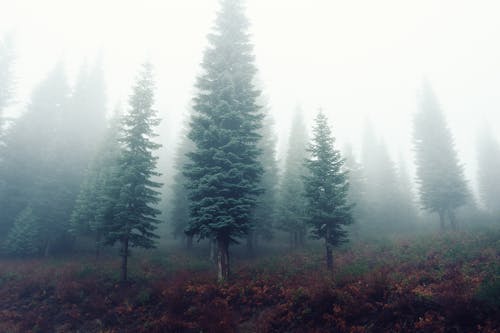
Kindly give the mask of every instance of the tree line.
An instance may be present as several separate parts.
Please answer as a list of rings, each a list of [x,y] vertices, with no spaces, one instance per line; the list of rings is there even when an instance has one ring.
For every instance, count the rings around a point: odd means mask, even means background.
[[[403,157],[397,164],[393,162],[385,144],[374,131],[370,123],[366,122],[359,161],[350,146],[336,148],[334,130],[323,111],[318,111],[310,137],[301,111],[297,110],[293,118],[283,170],[278,167],[272,117],[257,83],[257,70],[243,5],[240,0],[223,0],[201,64],[202,74],[197,77],[192,109],[186,119],[175,159],[175,173],[167,220],[173,231],[190,248],[195,240],[207,239],[213,245],[218,279],[224,282],[230,274],[229,245],[245,241],[250,252],[261,242],[274,239],[277,233],[287,234],[292,247],[302,247],[309,236],[324,241],[326,266],[330,271],[333,267],[332,249],[351,237],[356,237],[364,232],[385,233],[415,228],[419,215],[417,200],[423,209],[438,216],[441,229],[458,229],[457,209],[474,202],[443,111],[429,83],[425,81],[420,92],[418,111],[414,117],[413,132],[418,199],[413,196],[412,183]],[[0,232],[4,235],[2,253],[13,256],[49,255],[68,251],[77,237],[91,240],[97,258],[102,247],[118,244],[122,261],[121,278],[126,282],[128,259],[132,248],[153,248],[157,245],[162,177],[157,167],[159,143],[155,139],[160,120],[154,105],[155,90],[152,65],[146,61],[139,72],[126,108],[117,107],[108,118],[102,59],[83,66],[73,88],[69,87],[62,62],[58,63],[34,90],[24,112],[14,120],[6,121],[3,112],[12,101],[15,88],[14,74],[15,54],[12,39],[7,36],[0,45]],[[485,130],[478,145],[479,179],[482,201],[492,215],[498,214],[497,200],[500,180],[500,146],[491,133]]]

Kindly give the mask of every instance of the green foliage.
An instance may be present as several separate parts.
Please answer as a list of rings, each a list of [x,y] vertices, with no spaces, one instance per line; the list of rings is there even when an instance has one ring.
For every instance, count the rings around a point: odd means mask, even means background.
[[[489,213],[498,216],[500,212],[500,208],[498,204],[498,199],[500,196],[500,145],[489,128],[485,128],[481,133],[478,142],[477,150],[478,172],[478,180],[481,199]]]
[[[13,226],[8,234],[4,244],[4,253],[15,256],[31,256],[39,254],[41,249],[41,246],[39,238],[39,229],[38,222],[35,217],[31,208],[28,207],[22,211],[16,219]]]
[[[285,169],[281,182],[279,192],[279,216],[278,227],[283,230],[291,233],[293,246],[303,245],[307,232],[305,217],[306,204],[303,196],[304,192],[304,187],[302,177],[307,172],[304,163],[307,156],[307,134],[302,115],[300,109],[297,108],[292,124],[289,136],[288,148],[285,163]]]
[[[75,208],[72,214],[70,224],[70,232],[75,235],[82,234],[88,234],[97,229],[93,226],[97,226],[97,214],[99,203],[97,193],[98,195],[98,188],[99,184],[90,173],[90,171],[88,171],[78,196],[75,203]]]
[[[89,165],[97,142],[102,139],[99,128],[105,124],[105,101],[101,68],[95,69],[92,75],[81,74],[73,93],[69,88],[62,63],[58,63],[45,79],[35,89],[25,112],[9,126],[2,152],[4,162],[0,167],[0,178],[3,184],[0,189],[0,204],[2,208],[2,223],[0,231],[5,232],[11,228],[17,215],[29,205],[37,219],[39,227],[39,237],[47,255],[54,251],[66,249],[71,246],[71,238],[67,233],[70,228],[69,222],[84,176],[85,168]],[[86,182],[85,186],[92,187],[91,182]]]
[[[357,161],[352,149],[352,146],[346,145],[342,152],[345,160],[344,164],[344,168],[347,172],[349,185],[348,198],[348,202],[353,205],[352,211],[354,220],[351,229],[354,234],[359,234],[361,224],[366,224],[366,221],[361,221],[368,218],[367,214],[366,195],[366,179],[362,165]]]
[[[411,180],[406,163],[404,157],[400,154],[398,163],[397,174],[397,182],[399,197],[397,201],[399,205],[398,210],[401,220],[400,226],[413,227],[415,223],[417,218],[417,214],[415,202],[415,199],[412,188]]]
[[[53,245],[64,237],[73,202],[76,195],[73,191],[73,182],[60,157],[65,155],[61,143],[65,139],[62,137],[63,115],[67,112],[69,91],[64,72],[63,66],[60,62],[37,87],[32,94],[31,100],[26,111],[10,127],[5,139],[3,150],[4,161],[1,165],[0,176],[4,183],[0,198],[2,209],[3,221],[2,228],[9,229],[20,212],[30,205],[37,219],[40,229],[40,239],[48,252]]]
[[[449,215],[451,224],[454,228],[454,211],[468,202],[469,193],[464,176],[463,166],[459,162],[451,133],[447,126],[444,115],[429,84],[425,82],[423,87],[419,107],[419,112],[415,115],[413,139],[415,150],[417,173],[417,181],[419,188],[420,201],[423,208],[431,212],[436,212],[443,218],[445,214]]]
[[[77,163],[83,164],[83,169],[87,166],[91,160],[98,146],[101,142],[106,129],[106,114],[107,110],[106,87],[104,77],[104,71],[102,61],[102,55],[100,55],[90,67],[85,62],[79,72],[71,98],[69,102],[69,107],[64,119],[67,144],[73,151],[68,150],[67,152],[71,158],[75,168],[80,172],[80,177],[82,172],[81,167]]]
[[[336,280],[340,281],[353,280],[358,279],[363,276],[370,272],[370,266],[368,261],[364,260],[359,260],[350,264],[343,266],[335,276]]]
[[[194,150],[189,154],[190,160],[185,167],[185,174],[188,179],[190,201],[190,221],[187,231],[202,238],[214,237],[225,244],[236,242],[238,238],[246,235],[251,225],[251,212],[261,191],[258,186],[263,170],[258,158],[261,152],[258,147],[262,116],[257,100],[260,93],[254,86],[252,82],[256,72],[252,53],[253,49],[247,32],[248,22],[244,14],[241,1],[227,0],[222,2],[222,9],[217,18],[215,29],[209,36],[209,46],[205,53],[202,64],[203,74],[199,76],[196,85],[198,93],[194,100],[194,112],[192,116],[189,137],[194,142]]]
[[[174,183],[172,187],[173,195],[171,202],[171,208],[170,220],[173,226],[173,234],[175,238],[180,238],[185,239],[186,235],[185,232],[189,224],[189,195],[187,187],[187,180],[183,172],[183,168],[189,160],[188,155],[194,148],[192,142],[187,135],[187,128],[184,128],[180,139],[179,147],[178,145],[174,163],[176,171],[174,178]]]
[[[308,149],[310,157],[306,162],[308,173],[304,178],[305,196],[307,200],[307,219],[312,228],[313,237],[323,239],[332,246],[336,246],[344,242],[348,234],[343,227],[352,223],[352,206],[348,201],[348,192],[349,186],[347,173],[343,168],[344,162],[339,151],[334,149],[334,140],[325,115],[320,111],[315,120],[315,126],[313,130],[313,137]]]
[[[372,233],[381,231],[390,232],[398,231],[411,224],[410,217],[413,205],[411,201],[411,189],[409,189],[409,178],[403,165],[397,169],[389,154],[388,148],[376,134],[370,122],[367,122],[363,133],[362,154],[362,160],[364,180],[364,193],[361,201],[356,202],[358,212],[362,212],[361,220],[362,226],[359,227],[365,232]]]
[[[277,203],[278,179],[278,169],[276,157],[276,143],[277,139],[273,132],[273,121],[267,109],[265,109],[265,116],[263,120],[264,125],[261,130],[261,138],[258,145],[261,152],[259,160],[263,168],[263,172],[259,186],[265,191],[258,198],[256,206],[252,213],[252,230],[250,242],[254,242],[258,238],[262,238],[268,240],[272,239],[273,235],[273,229],[275,226]]]
[[[64,158],[59,162],[67,188],[67,194],[73,202],[82,198],[76,198],[82,193],[82,187],[96,187],[95,181],[90,180],[97,171],[93,170],[99,162],[95,161],[100,158],[106,160],[107,156],[99,157],[98,153],[106,153],[101,146],[104,138],[106,127],[106,112],[107,112],[105,91],[104,76],[101,59],[97,59],[96,63],[89,67],[86,63],[81,67],[76,83],[69,100],[67,110],[63,113],[61,121],[63,125],[61,131],[62,142],[58,143]]]
[[[75,203],[75,207],[72,213],[70,224],[70,232],[75,235],[93,235],[99,243],[106,224],[112,220],[112,214],[115,195],[112,191],[115,190],[114,183],[116,181],[118,170],[118,161],[120,154],[120,146],[118,142],[118,133],[120,121],[120,115],[118,109],[111,121],[103,141],[86,173],[86,175]]]
[[[497,273],[496,276],[492,276],[484,280],[480,286],[476,294],[476,298],[480,300],[485,302],[493,307],[500,308],[500,273]]]
[[[160,212],[155,206],[159,201],[160,193],[156,190],[162,186],[152,179],[160,175],[156,170],[157,157],[152,153],[161,146],[151,140],[155,137],[154,127],[158,125],[160,120],[156,118],[156,112],[153,108],[154,99],[153,94],[154,87],[151,64],[145,63],[135,85],[130,101],[130,111],[123,116],[120,140],[122,147],[118,162],[117,172],[106,189],[105,195],[109,201],[106,205],[112,211],[112,219],[107,219],[104,228],[104,243],[111,245],[119,241],[122,245],[122,255],[128,256],[128,246],[134,247],[151,248],[155,247],[155,240],[158,236],[153,232],[160,221],[156,218]]]

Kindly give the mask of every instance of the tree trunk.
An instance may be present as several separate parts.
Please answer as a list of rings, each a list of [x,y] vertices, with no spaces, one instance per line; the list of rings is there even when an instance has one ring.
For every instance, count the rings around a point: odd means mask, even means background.
[[[218,246],[217,261],[218,277],[218,281],[220,282],[224,282],[228,280],[229,276],[229,246],[227,241],[223,240],[218,240],[217,242]]]
[[[444,232],[445,230],[445,218],[443,210],[438,212],[439,216],[440,224],[440,228],[441,232]]]
[[[458,225],[456,219],[455,212],[452,210],[448,210],[448,215],[452,229],[456,231],[457,229],[458,231]]]
[[[128,277],[127,275],[128,269],[128,238],[125,238],[122,242],[122,248],[121,253],[122,257],[121,272],[121,280],[122,282],[126,282]]]

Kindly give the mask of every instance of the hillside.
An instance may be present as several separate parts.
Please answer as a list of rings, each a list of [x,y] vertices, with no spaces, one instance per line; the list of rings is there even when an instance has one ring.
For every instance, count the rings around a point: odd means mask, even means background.
[[[138,258],[132,257],[131,282],[127,285],[119,284],[119,262],[111,256],[98,261],[69,258],[24,261],[0,260],[0,332],[285,332],[497,332],[500,328],[500,233],[496,232],[459,233],[434,236],[352,243],[336,252],[334,276],[330,278],[323,268],[323,253],[313,244],[304,251],[289,252],[284,249],[257,259],[239,258],[228,283],[217,284],[209,262],[200,252],[188,255],[172,250],[167,254],[163,250]]]

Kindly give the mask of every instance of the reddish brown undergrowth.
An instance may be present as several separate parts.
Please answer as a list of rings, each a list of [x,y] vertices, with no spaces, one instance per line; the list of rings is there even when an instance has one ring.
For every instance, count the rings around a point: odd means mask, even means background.
[[[499,242],[491,238],[464,234],[425,240],[399,241],[388,244],[359,244],[343,250],[336,257],[337,266],[333,278],[323,271],[321,254],[312,251],[243,262],[236,267],[231,280],[225,284],[216,284],[209,270],[179,270],[174,272],[145,259],[137,263],[133,281],[127,285],[118,284],[114,274],[116,263],[83,264],[76,262],[49,263],[45,261],[1,261],[0,266],[0,332],[265,332],[495,332],[500,330],[500,310],[496,298],[498,278]]]

